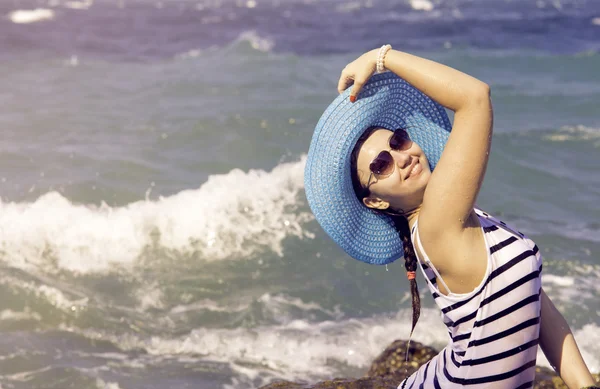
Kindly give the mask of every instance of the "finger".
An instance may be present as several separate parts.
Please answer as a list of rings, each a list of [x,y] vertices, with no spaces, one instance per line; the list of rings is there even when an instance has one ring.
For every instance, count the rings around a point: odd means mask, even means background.
[[[352,77],[344,73],[342,73],[338,83],[338,91],[340,94],[344,92],[353,81]]]
[[[353,102],[355,101],[366,80],[362,79],[355,79],[354,84],[350,93],[350,101]]]

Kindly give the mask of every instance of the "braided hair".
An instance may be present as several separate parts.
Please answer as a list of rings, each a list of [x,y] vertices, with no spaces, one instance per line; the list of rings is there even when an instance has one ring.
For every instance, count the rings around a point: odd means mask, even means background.
[[[413,331],[420,316],[420,297],[416,279],[414,276],[417,266],[417,260],[410,236],[410,229],[407,218],[403,215],[394,212],[373,210],[375,212],[379,212],[388,216],[391,218],[403,244],[405,265],[406,273],[414,275],[409,277],[412,305],[412,324],[410,336],[412,336]],[[370,192],[368,188],[364,188],[361,184],[358,175],[357,166],[358,154],[362,145],[366,140],[378,127],[370,127],[361,135],[356,144],[351,155],[351,171],[353,187],[358,200],[362,203],[364,198],[368,196]]]

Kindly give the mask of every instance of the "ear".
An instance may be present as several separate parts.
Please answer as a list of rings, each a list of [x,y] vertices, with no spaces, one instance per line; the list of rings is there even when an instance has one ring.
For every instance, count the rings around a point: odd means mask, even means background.
[[[389,208],[390,204],[387,202],[379,198],[370,196],[368,196],[362,199],[365,206],[372,209],[384,210]]]

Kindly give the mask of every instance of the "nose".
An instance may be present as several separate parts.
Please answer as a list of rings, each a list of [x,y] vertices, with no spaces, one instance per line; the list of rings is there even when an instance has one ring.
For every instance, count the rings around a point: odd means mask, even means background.
[[[402,169],[410,165],[411,161],[411,157],[407,152],[403,151],[392,150],[391,153],[394,159],[397,166],[401,169]]]

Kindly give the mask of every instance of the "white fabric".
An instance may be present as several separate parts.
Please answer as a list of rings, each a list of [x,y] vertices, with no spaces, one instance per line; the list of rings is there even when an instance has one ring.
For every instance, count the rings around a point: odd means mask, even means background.
[[[437,305],[442,311],[442,317],[450,336],[450,342],[439,354],[400,384],[398,388],[433,388],[514,389],[532,388],[534,379],[537,348],[539,341],[541,278],[542,260],[539,250],[533,241],[482,211],[476,210],[480,222],[488,253],[486,272],[480,285],[470,293],[442,295],[436,285],[438,281],[449,291],[425,252],[418,236],[418,220],[412,228],[412,239],[418,246],[423,258],[417,254],[419,265]]]

